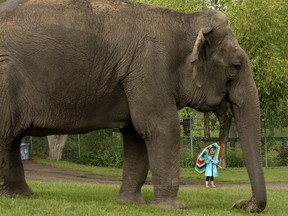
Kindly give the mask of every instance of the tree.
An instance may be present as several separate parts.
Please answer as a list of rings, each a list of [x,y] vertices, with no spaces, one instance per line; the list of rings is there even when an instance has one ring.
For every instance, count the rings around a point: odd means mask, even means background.
[[[226,2],[230,0],[203,0],[209,9],[210,8],[218,10],[223,10],[226,6]]]
[[[231,0],[225,11],[228,16],[231,23],[232,27],[241,46],[248,54],[250,58],[252,68],[255,74],[254,76],[259,93],[262,119],[263,118],[270,121],[269,122],[275,126],[279,126],[279,119],[288,119],[287,105],[288,83],[288,46],[287,42],[288,28],[287,29],[288,18],[287,14],[288,8],[287,0],[273,0],[235,1]]]
[[[168,0],[170,1],[164,0],[132,0],[134,1],[160,6],[188,13],[194,12],[200,10],[206,9],[207,7],[207,6],[204,1],[194,0]]]
[[[50,160],[54,160],[58,161],[61,160],[62,156],[63,149],[65,144],[68,137],[68,135],[49,135],[51,136],[47,136],[49,148],[49,158]]]
[[[221,155],[220,160],[220,165],[224,168],[228,167],[227,166],[227,151],[229,134],[229,130],[231,127],[232,117],[232,113],[230,109],[228,109],[224,118],[223,121],[220,122],[219,141],[221,144],[222,148],[220,154]]]

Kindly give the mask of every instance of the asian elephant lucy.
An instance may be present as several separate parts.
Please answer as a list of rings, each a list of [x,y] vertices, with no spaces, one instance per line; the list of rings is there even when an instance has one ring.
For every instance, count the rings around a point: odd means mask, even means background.
[[[122,201],[145,202],[140,192],[150,168],[154,190],[154,205],[183,208],[184,204],[177,199],[179,184],[179,141],[180,133],[177,110],[188,106],[200,111],[214,111],[221,121],[229,103],[235,119],[252,187],[252,198],[243,202],[238,202],[235,206],[240,207],[246,204],[249,211],[263,211],[266,205],[266,192],[260,156],[259,121],[259,100],[248,57],[237,42],[231,31],[226,17],[223,13],[212,10],[188,14],[131,2],[116,0],[9,0],[0,6],[0,191],[1,195],[28,194],[32,193],[26,183],[19,149],[21,140],[25,135],[40,136],[52,134],[64,134],[83,133],[102,128],[120,128],[123,135],[124,144],[124,162],[123,181],[118,198]]]

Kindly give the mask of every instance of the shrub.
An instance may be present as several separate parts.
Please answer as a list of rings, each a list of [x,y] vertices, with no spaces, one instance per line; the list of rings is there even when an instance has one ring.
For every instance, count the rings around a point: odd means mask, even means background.
[[[229,148],[227,152],[227,167],[242,167],[244,166],[243,155],[241,149],[237,148],[233,149],[234,148]]]
[[[122,167],[123,162],[122,155],[122,139],[120,134],[111,132],[111,130],[98,130],[100,131],[95,131],[85,135],[81,135],[81,145],[80,156],[79,158],[78,145],[77,140],[71,136],[64,148],[63,153],[63,159],[66,160],[83,164],[96,166],[109,167]]]
[[[279,166],[288,166],[288,149],[284,146],[282,146],[277,149],[276,150],[278,154],[276,157],[278,167]]]

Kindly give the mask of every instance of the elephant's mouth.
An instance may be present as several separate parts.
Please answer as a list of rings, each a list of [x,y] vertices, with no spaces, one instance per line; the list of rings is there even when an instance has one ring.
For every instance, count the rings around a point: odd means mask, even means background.
[[[190,107],[196,109],[197,111],[204,112],[208,112],[213,111],[219,109],[219,106],[224,103],[228,102],[227,98],[227,94],[226,92],[219,95],[208,96],[207,98],[197,103],[193,103],[193,101],[190,105]]]

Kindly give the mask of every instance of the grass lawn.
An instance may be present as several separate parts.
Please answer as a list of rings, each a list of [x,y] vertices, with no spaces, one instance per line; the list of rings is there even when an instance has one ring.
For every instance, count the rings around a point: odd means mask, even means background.
[[[147,216],[151,215],[164,216],[185,215],[194,216],[211,215],[215,216],[238,215],[254,215],[244,210],[231,209],[232,204],[239,199],[250,198],[251,194],[251,190],[249,186],[224,186],[213,189],[208,189],[201,187],[181,186],[179,192],[178,196],[186,205],[188,209],[182,210],[156,208],[151,206],[153,195],[152,185],[145,185],[142,190],[148,204],[137,204],[119,203],[116,199],[120,185],[89,184],[71,183],[51,183],[36,181],[28,181],[28,183],[35,193],[30,197],[17,196],[13,198],[0,197],[0,216],[32,216],[43,216],[47,215],[60,216],[88,216],[92,215],[117,216]],[[265,211],[259,215],[271,216],[282,216],[287,215],[288,209],[287,203],[288,197],[288,188],[270,188],[267,190],[268,196],[268,204]],[[40,162],[64,168],[70,168],[78,170],[83,170],[101,175],[114,176],[122,176],[122,170],[118,169],[92,167],[70,163],[64,161],[56,162],[40,159],[36,160]],[[220,175],[217,181],[234,183],[243,182],[248,182],[246,169],[243,168],[220,170]],[[284,168],[272,168],[264,169],[266,182],[287,182],[288,167]],[[192,169],[182,169],[181,179],[185,179],[192,178],[204,180],[203,176],[196,175]]]
[[[116,199],[119,189],[119,185],[101,185],[66,183],[48,183],[33,181],[28,181],[29,185],[33,188],[34,195],[27,197],[18,196],[14,198],[10,198],[0,197],[0,215],[11,216],[39,216],[51,215],[56,216],[88,216],[92,215],[125,216],[142,216],[155,215],[159,216],[198,215],[211,215],[215,216],[238,215],[252,215],[244,210],[231,209],[231,205],[236,200],[249,197],[251,193],[249,188],[234,187],[226,188],[224,187],[213,189],[186,187],[181,187],[179,193],[179,198],[186,203],[188,209],[182,210],[155,208],[150,205],[152,200],[152,186],[144,186],[143,191],[144,195],[148,202],[147,204],[135,204],[119,203]],[[288,189],[268,189],[268,205],[264,212],[259,215],[274,216],[287,215],[288,207],[287,208],[288,193]]]

